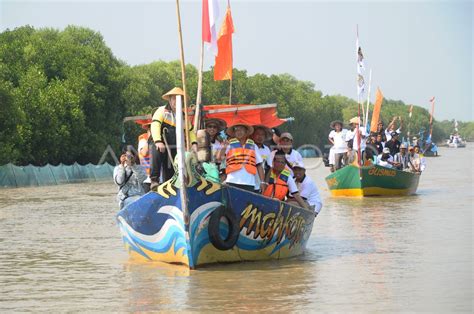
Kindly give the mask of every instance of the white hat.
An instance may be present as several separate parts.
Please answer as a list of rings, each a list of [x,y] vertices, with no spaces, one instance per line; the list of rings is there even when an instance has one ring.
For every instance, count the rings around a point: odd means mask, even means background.
[[[296,161],[293,165],[293,168],[299,168],[307,170],[306,169],[304,165],[303,162]]]
[[[389,153],[388,154],[390,153],[390,149],[387,147],[386,146],[383,150],[383,153],[385,154]]]

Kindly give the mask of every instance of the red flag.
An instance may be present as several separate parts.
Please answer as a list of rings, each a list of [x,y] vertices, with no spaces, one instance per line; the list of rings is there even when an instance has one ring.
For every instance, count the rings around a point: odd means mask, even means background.
[[[218,45],[218,53],[215,59],[214,76],[214,80],[232,80],[232,68],[233,64],[232,47],[232,36],[234,29],[230,8],[231,7],[227,7],[226,14],[219,35],[217,43]]]
[[[209,15],[208,0],[203,0],[202,5],[202,41],[205,42],[211,42],[211,32],[209,20]]]

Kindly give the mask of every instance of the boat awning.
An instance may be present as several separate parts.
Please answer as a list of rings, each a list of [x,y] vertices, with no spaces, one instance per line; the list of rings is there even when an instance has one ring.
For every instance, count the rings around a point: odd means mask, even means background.
[[[270,128],[278,126],[287,121],[278,117],[276,109],[278,105],[274,104],[257,105],[239,104],[237,105],[208,105],[203,107],[204,119],[209,118],[217,118],[225,121],[229,126],[241,123],[251,125],[264,125]]]
[[[264,125],[270,128],[279,126],[289,119],[283,119],[278,117],[276,107],[277,109],[277,104],[265,104],[261,105],[245,104],[230,105],[222,104],[220,105],[207,105],[203,107],[204,119],[215,118],[225,121],[228,126],[234,125],[239,123],[253,125]],[[124,118],[123,122],[133,121],[138,124],[142,125],[151,122],[152,116],[150,115],[144,115],[140,116],[133,116]],[[191,122],[194,122],[194,109],[189,109],[188,112]]]

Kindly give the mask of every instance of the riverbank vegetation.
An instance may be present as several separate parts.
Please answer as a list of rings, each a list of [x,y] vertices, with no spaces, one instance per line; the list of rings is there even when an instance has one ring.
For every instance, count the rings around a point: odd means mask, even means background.
[[[133,125],[122,125],[124,116],[152,113],[153,109],[165,104],[160,96],[173,87],[181,84],[180,62],[157,61],[146,65],[130,66],[116,57],[98,32],[86,28],[70,26],[61,31],[49,28],[39,29],[25,26],[0,33],[0,165],[10,162],[20,165],[32,164],[37,165],[79,162],[83,164],[90,162],[97,163],[109,144],[117,153],[121,147],[124,132],[126,142],[134,145],[140,129]],[[337,119],[347,121],[357,114],[357,103],[352,99],[338,95],[324,95],[314,83],[299,80],[288,74],[272,75],[258,74],[249,76],[245,70],[234,69],[233,103],[256,104],[277,103],[280,117],[294,117],[295,121],[281,127],[293,133],[296,145],[311,144],[322,146],[326,144],[330,121]],[[422,107],[414,106],[412,119],[408,120],[408,105],[401,101],[385,99],[382,108],[382,118],[387,125],[392,116],[401,116],[404,122],[404,132],[409,125],[413,136],[421,130],[429,130],[429,112]],[[222,104],[228,102],[228,81],[214,82],[212,71],[205,71],[203,83],[203,104]],[[433,136],[435,141],[444,140],[453,130],[453,121],[435,121]],[[187,86],[192,102],[196,97],[198,72],[194,65],[187,65]],[[460,122],[460,134],[469,139],[474,139],[474,122]]]

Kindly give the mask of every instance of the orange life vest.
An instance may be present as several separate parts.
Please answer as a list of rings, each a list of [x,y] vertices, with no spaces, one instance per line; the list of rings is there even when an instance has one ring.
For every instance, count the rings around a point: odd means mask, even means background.
[[[256,160],[255,144],[252,140],[248,139],[243,147],[240,142],[234,138],[230,140],[230,148],[226,156],[226,174],[234,172],[244,167],[248,173],[255,175],[257,173]]]
[[[150,175],[151,163],[151,155],[149,149],[148,152],[146,155],[144,155],[140,152],[139,151],[139,156],[140,164],[145,168],[147,175]],[[145,134],[141,134],[138,138],[138,140],[139,144],[141,140],[146,140],[148,143],[149,135],[148,133],[143,133]]]
[[[288,185],[288,180],[291,173],[288,167],[284,167],[286,168],[277,176],[272,169],[270,174],[269,183],[263,194],[265,196],[277,199],[283,201],[288,193],[289,190]]]

